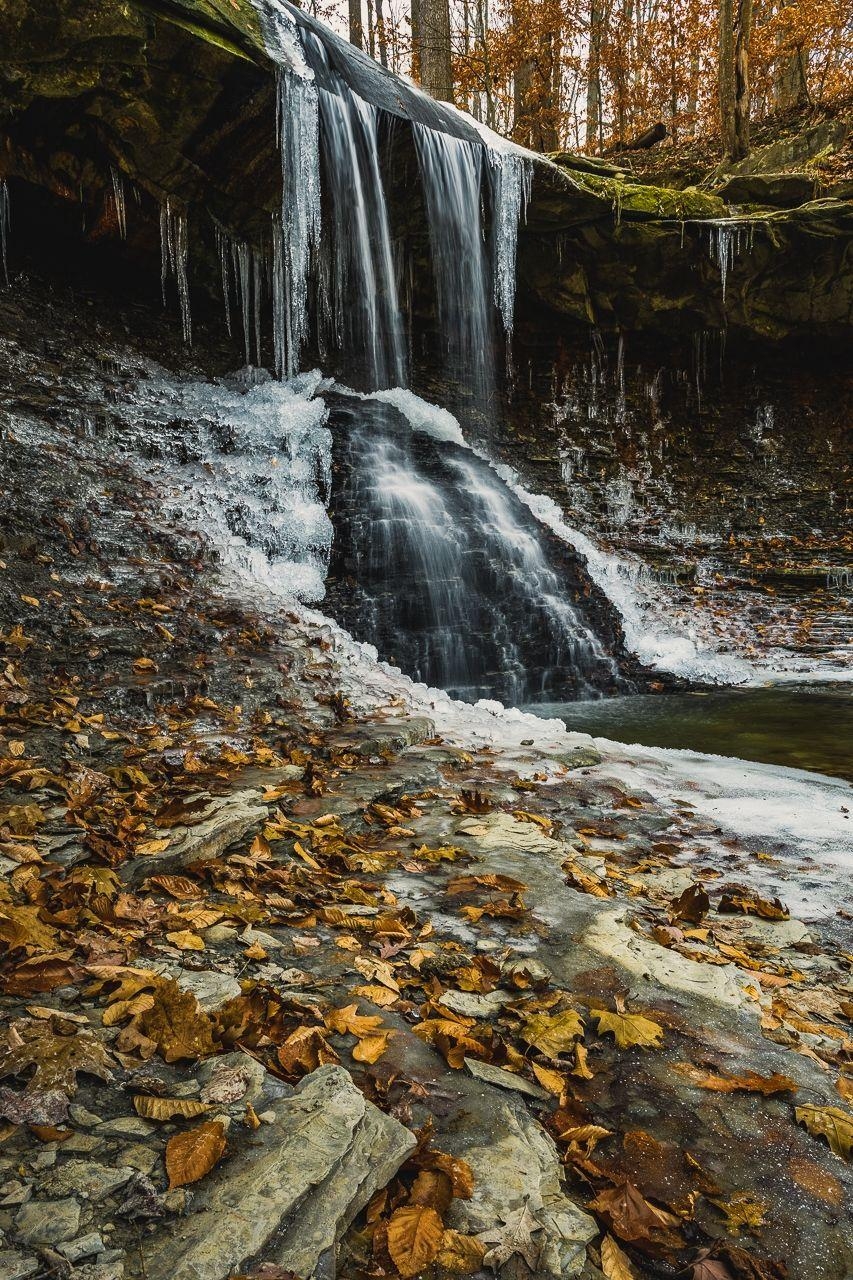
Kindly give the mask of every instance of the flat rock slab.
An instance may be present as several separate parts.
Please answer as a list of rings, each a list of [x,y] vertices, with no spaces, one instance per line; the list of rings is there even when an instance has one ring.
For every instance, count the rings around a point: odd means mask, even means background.
[[[174,829],[171,833],[171,844],[163,853],[135,859],[121,869],[122,878],[131,885],[138,885],[149,875],[172,874],[193,863],[214,860],[233,844],[248,834],[267,817],[268,807],[260,800],[260,792],[245,788],[212,800],[202,820],[190,826]]]
[[[145,1280],[219,1280],[252,1260],[278,1263],[308,1280],[322,1256],[333,1251],[348,1225],[377,1189],[387,1183],[416,1145],[413,1133],[366,1101],[343,1068],[326,1065],[305,1078],[294,1095],[273,1105],[275,1122],[263,1125],[196,1188],[192,1208],[187,1216],[165,1224],[145,1243]]]

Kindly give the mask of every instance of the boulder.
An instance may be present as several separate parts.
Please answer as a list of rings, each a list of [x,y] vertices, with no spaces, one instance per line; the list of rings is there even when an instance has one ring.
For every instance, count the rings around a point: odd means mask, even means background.
[[[727,204],[744,205],[760,205],[784,208],[796,207],[814,199],[818,193],[818,182],[814,174],[802,172],[774,174],[736,174],[729,177],[714,192]]]
[[[415,1146],[414,1134],[365,1100],[344,1068],[326,1065],[304,1078],[294,1095],[276,1102],[269,1110],[273,1118],[237,1147],[194,1191],[193,1210],[188,1216],[159,1227],[145,1245],[145,1280],[221,1280],[251,1260],[275,1263],[308,1280],[323,1259],[333,1258],[335,1248],[348,1225],[377,1189],[385,1185]]]

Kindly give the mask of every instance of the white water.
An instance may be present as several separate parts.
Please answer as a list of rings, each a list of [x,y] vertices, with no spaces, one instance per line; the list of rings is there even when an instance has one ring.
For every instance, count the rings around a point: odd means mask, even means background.
[[[696,680],[727,684],[747,682],[753,671],[743,660],[704,648],[695,636],[671,630],[662,614],[667,604],[658,584],[653,595],[643,598],[638,589],[642,565],[601,550],[584,532],[567,524],[559,507],[550,497],[532,493],[521,484],[515,471],[506,465],[494,463],[485,450],[467,443],[457,420],[447,410],[433,406],[413,393],[397,388],[377,396],[395,405],[408,420],[413,430],[463,445],[487,462],[506,487],[518,496],[539,522],[548,527],[583,557],[591,578],[610,600],[620,615],[628,648],[650,667]]]
[[[336,347],[362,359],[372,387],[405,385],[407,381],[404,335],[395,277],[388,213],[379,162],[379,112],[338,80],[335,93],[320,89],[320,107],[325,145],[325,159],[333,210],[334,233],[326,255],[331,259],[328,308]],[[319,57],[323,46],[315,40]]]

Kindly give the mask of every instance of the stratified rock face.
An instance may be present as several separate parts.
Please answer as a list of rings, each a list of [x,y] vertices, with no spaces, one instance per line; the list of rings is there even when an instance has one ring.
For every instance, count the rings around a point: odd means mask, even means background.
[[[416,1144],[413,1134],[365,1100],[344,1069],[326,1065],[305,1078],[294,1096],[274,1104],[275,1121],[258,1129],[254,1140],[216,1171],[197,1193],[190,1215],[160,1230],[146,1242],[144,1275],[150,1280],[218,1280],[249,1263],[257,1254],[304,1277],[313,1275],[321,1259],[331,1252],[358,1211],[378,1188],[384,1187]]]
[[[275,133],[274,69],[264,48],[261,0],[184,0],[126,5],[114,0],[53,0],[48,6],[10,0],[0,12],[0,179],[10,177],[44,188],[73,208],[76,228],[83,200],[86,239],[98,245],[118,243],[120,231],[113,194],[112,169],[141,193],[141,207],[128,222],[124,258],[145,261],[153,279],[159,268],[159,207],[167,198],[181,211],[189,210],[194,279],[212,289],[217,262],[209,219],[258,248],[269,244],[270,218],[280,200],[281,172]],[[543,326],[557,316],[583,325],[668,332],[723,326],[767,339],[814,334],[836,341],[849,333],[853,308],[849,247],[853,218],[848,202],[819,202],[730,223],[721,196],[690,188],[678,192],[633,183],[616,167],[564,154],[536,161],[533,195],[520,237],[519,299],[544,307]],[[351,88],[396,121],[416,121],[476,143],[477,135],[465,119],[413,90],[294,6],[289,9],[294,21],[321,41],[326,53],[314,68],[322,83],[327,63]],[[422,207],[407,178],[413,153],[410,130],[396,129],[392,171],[384,176],[392,198],[392,221],[411,252],[415,279],[425,231]],[[717,262],[733,238],[750,241],[750,253],[733,253],[725,299],[721,295]],[[753,169],[768,174],[791,161],[792,142],[755,158]],[[790,176],[783,191],[765,176],[763,197],[769,205],[794,203]],[[827,124],[799,144],[805,162],[827,138]],[[31,221],[28,210],[16,224],[16,236]],[[799,182],[795,201],[813,195]],[[432,303],[414,300],[417,312]]]

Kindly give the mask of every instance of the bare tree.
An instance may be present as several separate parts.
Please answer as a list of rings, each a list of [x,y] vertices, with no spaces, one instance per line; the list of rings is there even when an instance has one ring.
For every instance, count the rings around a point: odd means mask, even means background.
[[[719,64],[718,73],[720,121],[724,160],[731,162],[741,160],[749,154],[750,106],[749,61],[749,46],[752,22],[752,0],[720,0]]]
[[[362,13],[361,0],[349,0],[348,6],[349,18],[349,38],[351,43],[362,49],[364,48],[364,39]]]
[[[453,102],[453,82],[451,52],[451,34],[449,0],[413,0],[412,7],[413,69],[425,90],[438,100]]]

